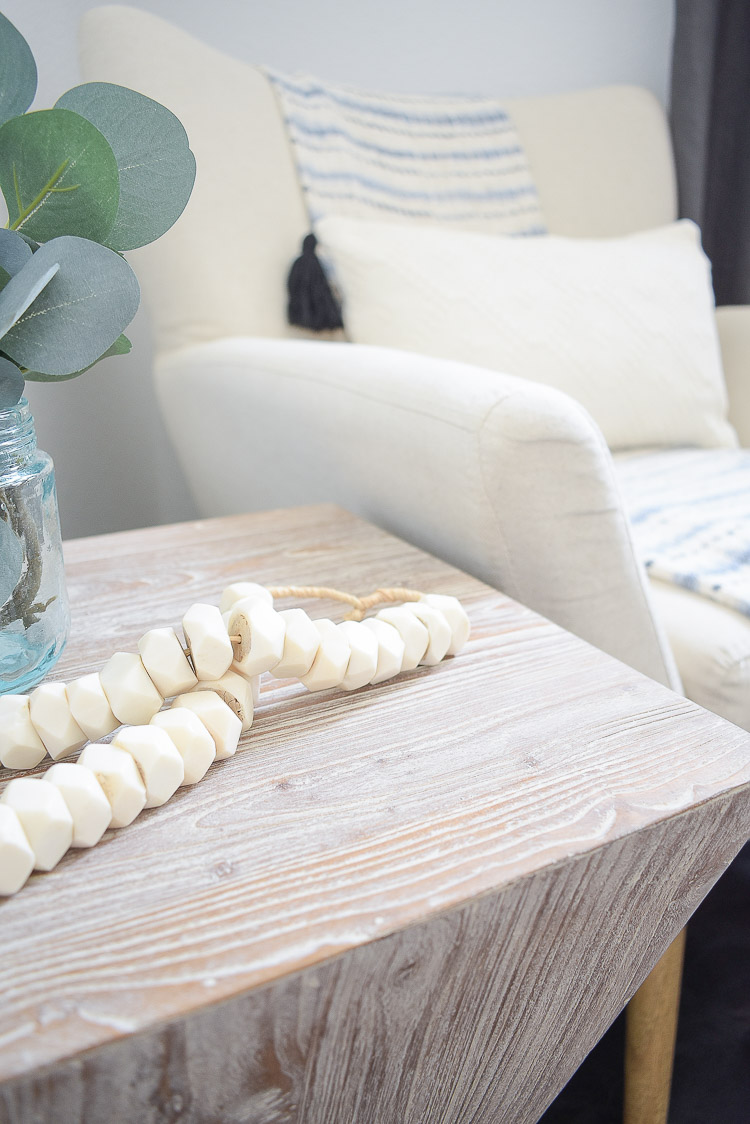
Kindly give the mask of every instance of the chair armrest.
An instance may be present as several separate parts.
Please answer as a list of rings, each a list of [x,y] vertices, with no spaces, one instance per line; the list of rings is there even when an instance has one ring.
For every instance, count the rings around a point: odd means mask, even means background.
[[[715,309],[725,377],[729,396],[729,420],[735,428],[744,447],[750,447],[750,306],[725,306]]]
[[[652,616],[645,578],[634,555],[609,453],[597,427],[582,408],[558,391],[473,366],[395,350],[352,344],[242,338],[197,345],[158,360],[157,390],[168,427],[202,513],[217,514],[311,502],[334,501],[469,572],[656,679],[676,686],[679,682],[666,644]]]

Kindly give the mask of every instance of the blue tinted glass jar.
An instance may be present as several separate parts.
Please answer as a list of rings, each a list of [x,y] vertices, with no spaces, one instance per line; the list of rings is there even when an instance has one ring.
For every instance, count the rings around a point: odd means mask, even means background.
[[[59,519],[52,459],[37,447],[33,419],[26,399],[21,399],[17,406],[0,410],[0,694],[27,690],[42,679],[59,657],[68,633],[69,619]]]

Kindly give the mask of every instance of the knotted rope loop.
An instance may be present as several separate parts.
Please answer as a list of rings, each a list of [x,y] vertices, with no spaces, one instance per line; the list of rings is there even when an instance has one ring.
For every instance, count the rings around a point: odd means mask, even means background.
[[[352,606],[351,612],[345,618],[351,620],[362,620],[373,607],[385,603],[417,601],[422,597],[421,592],[402,587],[380,588],[366,596],[361,598],[349,593],[328,587],[318,586],[287,586],[283,587],[268,587],[273,598],[304,598],[327,599],[340,601]]]

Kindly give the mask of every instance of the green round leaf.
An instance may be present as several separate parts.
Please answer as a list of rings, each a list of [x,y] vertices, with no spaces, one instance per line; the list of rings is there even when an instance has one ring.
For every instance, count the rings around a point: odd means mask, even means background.
[[[17,231],[18,234],[22,239],[30,248],[34,253],[39,247],[39,243],[26,234],[22,231]]]
[[[37,71],[33,55],[25,39],[10,21],[0,13],[0,124],[26,111],[32,103],[37,88]]]
[[[125,87],[106,83],[88,83],[68,91],[57,101],[57,106],[72,110],[89,120],[106,137],[116,157],[120,174],[120,198],[116,220],[105,242],[115,250],[129,250],[152,242],[172,226],[182,212],[191,194],[195,176],[195,160],[184,128],[176,116],[158,102]]]
[[[92,363],[82,369],[74,371],[67,375],[49,375],[36,371],[25,370],[24,377],[26,381],[47,382],[62,382],[75,378],[87,371],[102,359],[127,354],[132,350],[132,344],[126,335],[121,334],[109,348]]]
[[[10,276],[15,275],[31,259],[32,250],[20,235],[0,227],[0,267]]]
[[[7,409],[16,405],[22,396],[24,388],[24,378],[17,366],[4,357],[0,356],[0,410]]]
[[[0,186],[8,207],[10,227],[40,242],[62,235],[74,235],[101,242],[105,240],[115,220],[119,199],[119,176],[116,159],[107,140],[89,121],[69,110],[56,108],[27,114],[10,120],[0,127]]]
[[[0,518],[0,606],[5,605],[11,596],[23,573],[24,565],[24,552],[22,540],[16,535],[9,519]]]
[[[22,316],[59,270],[59,263],[48,255],[39,257],[38,253],[32,256],[25,266],[9,279],[0,292],[0,338],[1,340]]]
[[[1,349],[22,367],[43,375],[65,377],[80,372],[95,362],[114,344],[137,310],[139,301],[139,286],[134,274],[125,260],[115,252],[88,240],[65,236],[48,241],[33,255],[32,260],[0,293],[0,308],[4,294],[34,265],[49,266],[59,262],[59,270],[25,313],[4,336]]]

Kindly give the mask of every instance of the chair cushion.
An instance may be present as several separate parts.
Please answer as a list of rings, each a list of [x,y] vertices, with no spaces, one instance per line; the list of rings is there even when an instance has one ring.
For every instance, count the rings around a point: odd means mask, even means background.
[[[675,584],[732,608],[750,618],[750,449],[674,449],[621,454],[616,459],[616,466],[640,559],[652,578]]]
[[[344,325],[351,340],[450,358],[520,375],[567,392],[593,415],[611,448],[688,445],[732,445],[737,441],[726,418],[727,404],[715,321],[709,263],[702,252],[697,227],[686,221],[619,239],[513,238],[331,216],[316,225],[324,253],[331,258],[344,300]]]
[[[650,586],[654,607],[671,645],[687,697],[746,730],[750,730],[750,618],[688,590],[653,579]]]
[[[743,727],[750,730],[750,450],[710,449],[648,450],[615,456],[615,466],[631,522],[636,552],[648,571],[656,611],[669,639],[686,693],[691,699]]]

